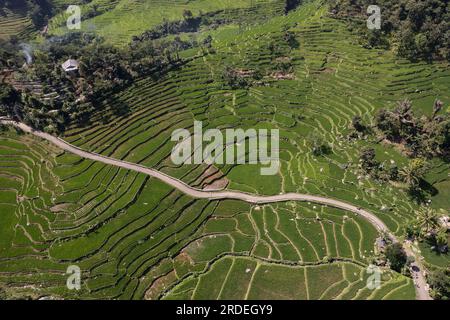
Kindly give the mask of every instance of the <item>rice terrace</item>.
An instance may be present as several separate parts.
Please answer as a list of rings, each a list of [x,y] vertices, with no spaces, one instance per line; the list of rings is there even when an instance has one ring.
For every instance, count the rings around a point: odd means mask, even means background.
[[[446,300],[450,299],[450,7],[449,0],[232,0],[0,0],[0,300]],[[266,306],[248,311],[268,313]]]

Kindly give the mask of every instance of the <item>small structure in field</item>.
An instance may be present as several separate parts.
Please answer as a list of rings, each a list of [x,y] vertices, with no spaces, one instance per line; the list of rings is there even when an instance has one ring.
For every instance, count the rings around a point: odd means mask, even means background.
[[[73,72],[78,70],[79,66],[79,62],[77,60],[71,59],[69,59],[63,63],[62,66],[63,70],[66,72]]]

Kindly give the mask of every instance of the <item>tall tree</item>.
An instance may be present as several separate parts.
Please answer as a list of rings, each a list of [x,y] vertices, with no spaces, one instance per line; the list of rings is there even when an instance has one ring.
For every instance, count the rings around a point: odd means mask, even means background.
[[[375,157],[375,149],[371,148],[366,148],[364,149],[363,149],[360,155],[360,160],[362,169],[367,173],[373,173],[378,169],[379,165],[379,164]]]
[[[397,242],[387,246],[385,250],[385,255],[390,264],[392,269],[398,272],[400,272],[404,265],[406,264],[407,260],[407,256],[401,244]]]
[[[436,231],[439,227],[439,216],[437,212],[433,208],[426,206],[428,207],[422,207],[418,210],[417,215],[417,223],[420,230],[421,236],[425,236],[432,232]]]
[[[402,178],[403,181],[411,187],[413,187],[418,186],[423,176],[425,168],[425,161],[421,159],[413,159],[404,167],[400,169],[399,173]]]

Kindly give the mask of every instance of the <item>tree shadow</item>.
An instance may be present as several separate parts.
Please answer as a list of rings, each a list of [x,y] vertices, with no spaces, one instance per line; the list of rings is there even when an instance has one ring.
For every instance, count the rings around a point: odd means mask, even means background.
[[[421,179],[419,183],[419,187],[425,192],[431,196],[435,196],[439,193],[438,189],[437,189],[431,184],[425,180],[423,179]]]

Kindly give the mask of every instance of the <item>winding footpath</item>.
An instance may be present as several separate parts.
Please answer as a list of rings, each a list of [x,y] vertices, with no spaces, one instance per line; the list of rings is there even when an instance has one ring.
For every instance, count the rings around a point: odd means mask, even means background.
[[[216,190],[203,190],[192,187],[178,179],[156,170],[136,164],[112,158],[95,153],[83,150],[59,138],[43,132],[35,130],[23,123],[17,122],[0,117],[0,123],[7,125],[11,125],[33,135],[46,140],[55,145],[61,149],[77,155],[83,158],[101,162],[110,165],[138,172],[151,176],[194,198],[214,200],[227,199],[240,200],[254,204],[264,204],[291,201],[306,201],[334,207],[355,213],[361,216],[374,226],[380,232],[386,232],[394,242],[398,242],[397,238],[391,233],[386,225],[375,215],[361,208],[339,200],[318,196],[295,193],[290,193],[268,196],[255,195],[243,192],[236,191]],[[416,298],[420,300],[431,300],[428,293],[426,281],[418,264],[416,262],[412,264],[411,271],[416,291]],[[408,246],[404,246],[408,256],[413,256],[417,262],[418,256]]]

